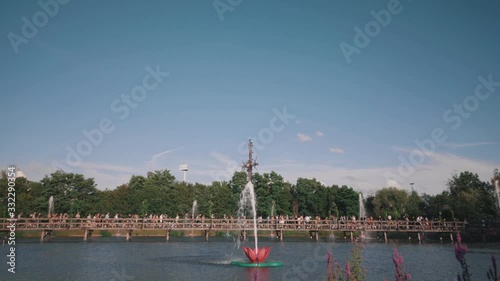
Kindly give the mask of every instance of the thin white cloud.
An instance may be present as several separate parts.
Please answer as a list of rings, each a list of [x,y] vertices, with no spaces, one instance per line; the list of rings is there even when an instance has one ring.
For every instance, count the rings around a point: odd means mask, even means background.
[[[233,160],[227,155],[213,151],[210,155],[219,162],[223,164],[230,164],[236,162]]]
[[[97,170],[91,170],[85,170],[83,174],[87,178],[94,178],[95,183],[97,184],[97,188],[101,190],[108,189],[112,190],[113,189],[120,185],[125,184],[129,182],[132,175],[128,173],[117,173],[119,174],[112,173],[108,173]]]
[[[79,165],[79,168],[86,170],[103,170],[115,172],[134,173],[140,173],[145,172],[143,171],[145,170],[134,167],[117,165],[113,164],[103,163],[84,162]]]
[[[413,167],[414,171],[407,177],[399,176],[401,168],[398,159],[396,164],[388,166],[375,166],[364,168],[356,168],[327,164],[316,164],[296,159],[282,159],[260,164],[258,173],[266,173],[274,170],[288,182],[295,183],[298,177],[309,178],[314,178],[328,185],[336,184],[352,186],[355,190],[370,194],[383,187],[392,186],[403,188],[410,190],[410,183],[415,183],[413,187],[419,193],[437,194],[448,188],[446,184],[453,174],[468,171],[478,174],[482,181],[490,181],[494,168],[500,168],[500,162],[491,162],[463,157],[459,155],[448,153],[426,152],[423,163]],[[84,163],[79,167],[67,172],[72,172],[82,174],[86,177],[93,177],[99,189],[112,188],[127,182],[132,174],[143,174],[147,171],[147,167],[133,167],[104,163]],[[190,171],[189,181],[209,184],[215,180],[229,180],[235,170],[241,170],[241,163],[222,153],[212,152],[210,155],[212,159],[202,157]],[[28,163],[18,163],[18,167],[27,175],[28,179],[37,181],[55,171],[49,163],[30,162]],[[416,150],[400,147],[395,147],[402,157],[408,159],[411,152]],[[385,176],[389,173],[397,176],[395,178]],[[9,163],[0,163],[5,166]]]
[[[491,145],[500,144],[500,142],[483,142],[465,143],[455,143],[450,142],[442,144],[442,146],[447,147],[453,149],[455,149],[467,147],[474,147],[478,146]]]
[[[309,178],[314,178],[329,185],[335,184],[352,186],[356,190],[368,194],[385,187],[393,186],[410,190],[410,183],[414,182],[414,189],[420,193],[437,194],[447,189],[447,183],[453,174],[468,171],[478,174],[481,180],[488,181],[491,179],[494,169],[500,167],[500,163],[495,163],[467,158],[452,154],[433,153],[429,155],[429,163],[425,165],[419,165],[411,176],[403,178],[402,182],[397,178],[386,178],[386,174],[391,173],[399,176],[398,166],[385,166],[366,168],[348,168],[339,166],[322,164],[313,165],[297,161],[290,161],[285,164],[279,163],[268,165],[262,165],[260,170],[267,171],[274,170],[281,175],[289,182],[295,183],[298,177]]]
[[[329,151],[336,154],[340,154],[344,153],[344,150],[340,148],[332,147],[333,148],[329,148]]]
[[[301,142],[312,141],[312,138],[309,136],[305,134],[299,133],[298,132],[297,137],[298,141]]]
[[[151,159],[148,163],[148,164],[153,165],[157,163],[160,160],[166,155],[173,152],[177,151],[183,148],[182,146],[174,149],[166,150],[157,154],[153,155]]]
[[[322,137],[324,136],[324,133],[318,130],[316,133],[317,136]]]
[[[295,121],[296,125],[300,125],[304,123],[303,122],[299,120],[297,120]]]
[[[103,163],[99,163],[85,162],[74,168],[64,172],[81,174],[88,178],[94,178],[95,183],[97,184],[97,188],[102,190],[106,188],[113,189],[119,185],[127,183],[133,174],[143,174],[147,170],[138,168],[126,166]],[[34,161],[27,164],[20,163],[19,166],[27,176],[28,179],[34,181],[38,181],[56,171],[50,164],[39,162],[34,162]]]

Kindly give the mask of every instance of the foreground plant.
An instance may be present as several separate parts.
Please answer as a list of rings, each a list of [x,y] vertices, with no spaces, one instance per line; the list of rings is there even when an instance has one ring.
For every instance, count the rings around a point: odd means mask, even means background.
[[[467,264],[465,256],[468,250],[466,245],[461,242],[462,241],[460,233],[457,233],[457,242],[455,245],[455,256],[459,263],[460,263],[462,270],[462,274],[458,273],[457,276],[458,281],[471,281],[471,275],[468,270],[469,266]]]
[[[395,277],[397,281],[411,280],[411,275],[407,272],[405,272],[404,264],[404,260],[402,256],[398,252],[397,248],[394,248],[393,253],[393,261],[395,266],[396,272]]]
[[[327,254],[327,267],[328,277],[328,281],[338,281],[342,280],[342,269],[339,263],[335,261],[336,262],[334,262],[332,254],[329,252]]]
[[[348,277],[348,281],[359,281],[366,280],[366,270],[367,269],[362,266],[362,251],[364,247],[363,245],[355,241],[354,244],[352,251],[352,257],[346,264],[346,274],[347,272],[347,267],[349,267],[350,274]]]
[[[363,247],[360,243],[355,242],[353,247],[351,259],[346,261],[345,267],[345,271],[343,272],[341,265],[333,260],[332,254],[329,251],[327,254],[327,263],[328,281],[362,281],[366,280],[366,269],[362,265],[362,251]],[[344,272],[345,277],[346,278],[342,277]]]
[[[338,262],[335,262],[330,252],[327,253],[327,263],[328,281],[362,281],[366,279],[366,269],[361,265],[362,261],[362,257],[361,253],[363,248],[362,244],[354,243],[352,253],[352,258],[346,262],[345,269],[345,280],[343,277],[343,272],[342,268]],[[472,281],[471,276],[465,256],[468,250],[467,246],[462,243],[462,239],[460,233],[457,233],[457,242],[455,245],[455,256],[462,268],[462,273],[457,273],[457,281]],[[396,271],[395,277],[397,281],[411,281],[411,275],[407,272],[405,272],[404,261],[403,257],[398,252],[397,248],[394,248],[393,253],[393,261]],[[496,259],[494,255],[491,256],[492,266],[490,266],[486,274],[489,281],[500,281],[500,276],[497,268]],[[384,277],[384,281],[388,281]]]
[[[492,255],[492,267],[489,267],[489,271],[487,271],[487,276],[489,281],[499,281],[500,279],[500,275],[498,275],[497,268],[496,259],[494,255]]]

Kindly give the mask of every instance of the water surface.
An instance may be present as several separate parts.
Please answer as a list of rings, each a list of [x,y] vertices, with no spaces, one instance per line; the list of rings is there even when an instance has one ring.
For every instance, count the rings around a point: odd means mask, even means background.
[[[252,280],[326,280],[326,253],[329,248],[335,259],[343,264],[353,247],[350,242],[324,240],[319,242],[301,238],[285,238],[283,242],[264,237],[259,239],[259,246],[273,246],[268,260],[284,261],[284,267],[258,270],[233,266],[229,264],[232,260],[245,260],[244,255],[232,238],[212,237],[206,243],[202,238],[174,237],[168,243],[161,237],[136,237],[128,242],[122,237],[95,238],[90,242],[83,242],[81,238],[55,238],[47,244],[27,239],[17,240],[16,251],[16,274],[8,273],[6,263],[2,262],[0,280],[73,280],[93,280],[114,281],[137,280]],[[454,249],[451,243],[410,243],[403,241],[391,241],[387,244],[373,241],[364,242],[364,265],[368,270],[368,280],[394,279],[394,269],[392,261],[393,246],[396,245],[405,261],[406,267],[412,276],[412,280],[452,280],[460,269],[454,255]],[[491,254],[500,254],[500,244],[469,244],[469,252],[467,256],[475,280],[485,280],[487,267],[491,264]],[[7,261],[7,245],[0,248],[2,260]],[[253,238],[243,244],[253,247]]]

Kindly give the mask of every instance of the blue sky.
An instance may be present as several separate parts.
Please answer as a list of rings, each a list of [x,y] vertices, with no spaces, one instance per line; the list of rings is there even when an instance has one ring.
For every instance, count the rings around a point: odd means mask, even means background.
[[[446,181],[453,173],[468,170],[478,173],[484,181],[490,180],[494,168],[500,168],[500,132],[498,128],[500,97],[499,1],[243,1],[233,7],[226,1],[70,1],[42,0],[53,13],[43,18],[44,9],[37,1],[2,1],[0,12],[0,45],[1,121],[0,165],[6,167],[13,162],[33,181],[53,171],[55,161],[73,171],[95,179],[100,189],[111,189],[128,180],[132,174],[142,174],[155,169],[169,169],[180,180],[179,164],[189,164],[188,181],[206,183],[227,178],[245,157],[240,145],[250,137],[256,141],[260,172],[277,171],[293,184],[297,177],[315,178],[326,184],[346,184],[364,192],[372,192],[388,184],[408,188],[411,181],[418,192],[437,193],[446,188]],[[83,132],[97,130],[104,119],[114,129],[92,144]],[[144,86],[144,79],[151,86],[146,95],[128,104],[120,99]],[[366,45],[356,44],[356,26],[370,39]],[[359,50],[346,58],[341,47],[343,42]],[[80,155],[79,163],[67,162],[69,148]],[[377,22],[371,12],[392,16],[385,22]],[[155,80],[148,67],[170,75]],[[285,111],[290,115],[285,124],[275,113]],[[416,144],[425,140],[435,144],[422,149]],[[431,139],[435,130],[441,133],[440,141]],[[380,28],[367,35],[366,26]],[[30,31],[23,17],[38,30]],[[453,107],[462,105],[463,115]],[[220,7],[231,7],[222,13]]]

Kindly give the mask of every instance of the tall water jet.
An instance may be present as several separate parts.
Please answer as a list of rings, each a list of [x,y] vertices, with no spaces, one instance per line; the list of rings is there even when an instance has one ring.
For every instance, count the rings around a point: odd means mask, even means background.
[[[359,219],[365,218],[366,216],[366,211],[364,202],[363,197],[361,193],[359,193]]]
[[[192,210],[192,217],[193,221],[194,221],[196,213],[197,205],[197,200],[195,200],[193,201]]]
[[[197,204],[197,200],[195,200],[193,201],[192,210],[192,222],[195,223],[196,215]],[[194,236],[194,231],[192,227],[191,231],[192,229],[190,236]]]
[[[362,220],[366,219],[366,213],[365,206],[363,198],[362,193],[359,193],[359,220]],[[364,229],[361,229],[361,233],[360,236],[362,239],[366,237],[366,235]]]
[[[274,215],[275,207],[275,200],[272,200],[271,213],[271,217],[275,216]]]
[[[497,200],[498,207],[500,208],[500,181],[498,180],[496,180],[495,183],[495,188]]]
[[[253,184],[249,181],[245,186],[240,196],[240,204],[238,212],[238,216],[244,218],[247,216],[245,211],[249,209],[251,216],[252,216],[254,233],[256,254],[258,254],[258,240],[257,229],[256,216],[255,197],[254,188]]]
[[[54,209],[54,200],[53,196],[50,196],[48,203],[48,215],[49,217],[52,213],[53,215]]]

